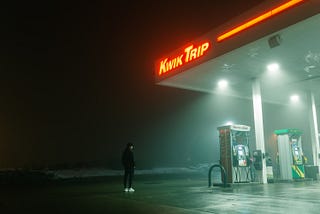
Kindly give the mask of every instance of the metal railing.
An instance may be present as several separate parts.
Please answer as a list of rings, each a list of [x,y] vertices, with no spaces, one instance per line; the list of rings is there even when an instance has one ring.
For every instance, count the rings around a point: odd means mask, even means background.
[[[214,165],[210,167],[208,175],[208,186],[210,187],[212,186],[211,177],[212,172],[213,168],[219,167],[221,171],[223,177],[221,177],[221,181],[223,185],[223,187],[226,187],[227,185],[227,177],[226,172],[223,166],[219,164],[214,164]]]

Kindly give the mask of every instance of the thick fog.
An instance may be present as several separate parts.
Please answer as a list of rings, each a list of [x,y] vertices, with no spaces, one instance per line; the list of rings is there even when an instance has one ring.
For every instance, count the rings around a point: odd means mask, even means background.
[[[136,144],[136,156],[138,168],[168,167],[173,166],[188,166],[192,165],[217,163],[220,159],[219,148],[219,141],[217,128],[229,122],[236,124],[248,125],[252,128],[250,134],[250,149],[255,149],[255,138],[252,100],[233,97],[169,88],[162,98],[159,97],[154,99],[161,99],[160,106],[155,107],[147,118],[137,118],[137,124],[130,128],[130,133],[127,132],[127,136],[121,136],[117,145],[118,153],[114,152],[111,155],[110,165],[113,167],[121,167],[118,161],[121,150],[120,145],[130,141]],[[272,159],[275,159],[276,147],[276,139],[274,134],[274,130],[292,128],[303,130],[302,143],[303,151],[311,163],[312,159],[308,110],[306,105],[282,105],[263,102],[263,108],[265,143],[266,152],[270,154]]]

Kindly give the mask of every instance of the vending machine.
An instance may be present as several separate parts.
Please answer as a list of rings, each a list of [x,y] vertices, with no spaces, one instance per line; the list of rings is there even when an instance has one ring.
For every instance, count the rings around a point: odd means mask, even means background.
[[[245,125],[229,125],[227,126],[218,127],[219,134],[220,154],[220,163],[224,168],[226,172],[227,176],[227,183],[232,183],[249,182],[251,181],[250,168],[250,156],[249,145],[250,127]]]
[[[280,174],[279,177],[282,180],[303,179],[305,178],[305,174],[303,158],[303,154],[301,141],[302,131],[297,129],[284,129],[280,130],[273,131],[277,136],[277,160]]]

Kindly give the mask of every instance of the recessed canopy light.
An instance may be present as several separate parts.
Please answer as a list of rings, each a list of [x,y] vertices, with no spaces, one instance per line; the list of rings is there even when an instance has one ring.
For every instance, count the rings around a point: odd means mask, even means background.
[[[279,70],[279,64],[275,63],[271,63],[273,64],[269,64],[267,67],[268,70],[271,71],[275,71]]]
[[[291,95],[290,98],[291,101],[295,102],[299,101],[299,95],[298,95],[294,94],[296,95]]]
[[[224,80],[220,80],[218,83],[218,87],[222,89],[226,88],[228,85],[228,81]]]
[[[226,125],[233,125],[234,124],[233,121],[228,121],[227,120]]]

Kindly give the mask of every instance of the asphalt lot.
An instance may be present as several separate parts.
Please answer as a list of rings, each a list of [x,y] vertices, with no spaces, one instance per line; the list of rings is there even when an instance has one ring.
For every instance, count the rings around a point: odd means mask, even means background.
[[[122,178],[117,176],[90,180],[72,180],[61,182],[47,183],[27,185],[26,184],[8,185],[2,185],[0,192],[0,211],[5,214],[20,213],[93,213],[150,213],[154,214],[161,213],[173,213],[177,214],[184,213],[289,213],[291,214],[298,213],[319,213],[320,207],[319,199],[320,195],[320,185],[319,181],[307,181],[263,184],[254,183],[240,184],[234,184],[229,187],[214,186],[209,188],[207,177],[202,175],[181,175],[177,176],[171,175],[141,175],[135,177],[134,183],[135,193],[124,193],[122,187]]]

